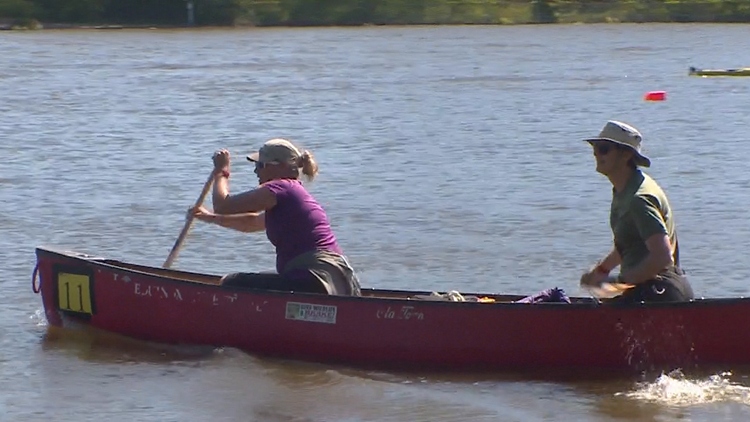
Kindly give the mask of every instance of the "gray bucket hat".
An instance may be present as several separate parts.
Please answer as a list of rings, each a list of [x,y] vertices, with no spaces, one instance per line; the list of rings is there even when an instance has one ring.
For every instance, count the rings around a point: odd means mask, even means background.
[[[598,137],[585,139],[584,141],[591,143],[599,141],[603,141],[612,142],[630,148],[634,153],[634,157],[636,165],[644,167],[650,167],[650,159],[641,153],[642,134],[632,126],[622,122],[611,120],[605,124]]]

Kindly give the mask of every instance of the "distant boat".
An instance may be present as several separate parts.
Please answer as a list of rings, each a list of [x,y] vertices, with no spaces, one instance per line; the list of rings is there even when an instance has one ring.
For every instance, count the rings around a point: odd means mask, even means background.
[[[750,67],[733,69],[698,69],[694,67],[689,67],[689,76],[703,76],[705,77],[710,76],[750,76]]]

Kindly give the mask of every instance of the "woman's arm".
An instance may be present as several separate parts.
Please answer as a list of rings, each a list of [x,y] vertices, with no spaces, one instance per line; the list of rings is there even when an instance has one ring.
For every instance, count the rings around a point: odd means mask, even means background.
[[[265,217],[264,213],[252,213],[230,214],[221,214],[211,213],[206,215],[203,220],[211,223],[242,232],[255,232],[265,230]]]
[[[219,214],[255,213],[272,209],[276,204],[276,197],[267,187],[261,187],[242,193],[234,195],[229,194],[228,178],[219,173],[216,178],[213,188],[212,202],[215,212]]]
[[[230,159],[230,154],[228,150],[223,149],[216,152],[213,157],[215,179],[214,179],[212,199],[214,211],[218,214],[228,214],[255,213],[269,210],[276,205],[276,196],[268,188],[262,187],[236,195],[230,195],[229,191]]]

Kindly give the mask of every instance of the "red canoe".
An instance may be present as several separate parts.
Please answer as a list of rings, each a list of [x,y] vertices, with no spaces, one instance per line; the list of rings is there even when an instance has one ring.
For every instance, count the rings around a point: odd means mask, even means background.
[[[601,305],[588,298],[573,298],[571,303],[512,303],[523,296],[476,295],[495,298],[495,303],[432,301],[414,298],[431,292],[364,289],[362,298],[252,290],[218,285],[219,276],[147,267],[83,254],[37,247],[34,292],[41,292],[47,320],[53,326],[66,326],[69,322],[86,323],[96,328],[143,340],[163,343],[235,347],[254,355],[385,369],[472,371],[579,368],[636,371],[658,368],[668,369],[744,365],[750,363],[750,299],[702,299],[687,303],[619,306]],[[260,273],[257,277],[279,277]]]

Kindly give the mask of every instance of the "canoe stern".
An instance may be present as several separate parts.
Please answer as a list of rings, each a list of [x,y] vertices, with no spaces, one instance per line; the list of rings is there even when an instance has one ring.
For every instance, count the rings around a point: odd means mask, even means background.
[[[103,259],[89,255],[78,253],[41,248],[37,248],[36,253],[37,261],[35,269],[34,291],[41,294],[46,319],[49,324],[55,326],[62,326],[66,315],[76,320],[88,321],[97,313],[95,288],[96,282],[95,271],[91,261]]]

